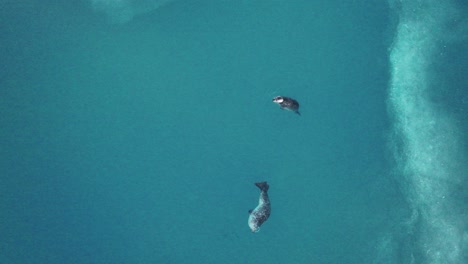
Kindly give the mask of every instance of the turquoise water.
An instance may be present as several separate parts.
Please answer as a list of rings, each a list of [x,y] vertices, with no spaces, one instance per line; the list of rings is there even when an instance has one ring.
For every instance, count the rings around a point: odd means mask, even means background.
[[[468,94],[466,73],[468,66],[468,6],[462,1],[249,1],[132,0],[46,1],[23,0],[0,2],[0,263],[465,263],[468,258],[468,165]],[[268,181],[273,213],[258,233],[252,233],[247,225],[248,211],[257,205],[259,193],[253,182]],[[280,94],[299,100],[301,116],[280,109],[270,100]]]

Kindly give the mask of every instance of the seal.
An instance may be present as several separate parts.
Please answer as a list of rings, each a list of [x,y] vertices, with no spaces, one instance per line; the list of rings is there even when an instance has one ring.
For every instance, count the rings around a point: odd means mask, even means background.
[[[254,184],[261,190],[260,195],[259,202],[258,206],[254,209],[249,211],[249,215],[248,224],[252,232],[257,232],[260,230],[260,226],[269,218],[271,210],[270,202],[269,197],[267,192],[269,188],[269,186],[266,181],[264,182],[259,182]]]
[[[280,106],[280,108],[284,110],[284,109],[295,112],[296,113],[299,115],[301,115],[299,111],[298,112],[299,107],[299,103],[294,99],[289,97],[281,96],[275,96],[272,101]]]

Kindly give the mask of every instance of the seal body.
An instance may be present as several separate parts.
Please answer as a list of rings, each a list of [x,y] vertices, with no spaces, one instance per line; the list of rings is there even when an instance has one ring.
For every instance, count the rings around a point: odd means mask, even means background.
[[[275,96],[272,101],[280,106],[281,109],[284,109],[292,111],[300,115],[300,112],[298,111],[299,107],[299,103],[294,99],[289,97],[281,96]]]
[[[267,192],[270,186],[265,182],[259,182],[254,184],[261,190],[259,199],[259,203],[257,207],[253,210],[249,210],[249,215],[248,224],[252,232],[257,232],[260,230],[260,226],[269,218],[271,210],[270,201]]]

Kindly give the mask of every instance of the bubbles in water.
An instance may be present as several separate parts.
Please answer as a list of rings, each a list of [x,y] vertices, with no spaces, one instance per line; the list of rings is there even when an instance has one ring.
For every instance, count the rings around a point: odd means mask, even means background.
[[[91,0],[91,3],[94,10],[98,12],[104,12],[108,17],[111,23],[125,23],[130,21],[137,15],[149,12],[158,8],[162,5],[174,0]]]
[[[455,203],[453,196],[466,177],[463,150],[460,146],[460,128],[456,127],[457,121],[430,100],[430,90],[439,88],[430,84],[438,74],[431,68],[434,59],[443,47],[438,47],[441,38],[454,38],[446,24],[448,19],[454,14],[454,8],[445,2],[435,1],[423,5],[418,1],[404,1],[398,10],[400,18],[390,56],[392,72],[389,96],[389,103],[393,114],[396,140],[402,143],[396,157],[400,164],[397,173],[410,205],[417,212],[417,221],[411,221],[417,231],[414,235],[411,256],[416,263],[462,263],[464,243],[463,237],[467,235],[463,224],[466,220],[462,208]]]

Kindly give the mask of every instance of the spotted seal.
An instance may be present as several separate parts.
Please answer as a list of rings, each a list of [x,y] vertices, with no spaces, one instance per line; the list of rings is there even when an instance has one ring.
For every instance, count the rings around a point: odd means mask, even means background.
[[[298,112],[299,107],[299,103],[294,99],[289,97],[281,96],[275,96],[272,101],[280,106],[281,109],[284,109],[292,111],[298,114],[299,115],[301,115],[299,111]]]
[[[261,190],[259,199],[259,203],[257,207],[253,210],[249,210],[248,224],[252,232],[257,232],[260,230],[260,226],[269,218],[271,210],[270,202],[269,197],[267,192],[269,188],[269,186],[266,181],[264,182],[259,182],[254,184]]]

